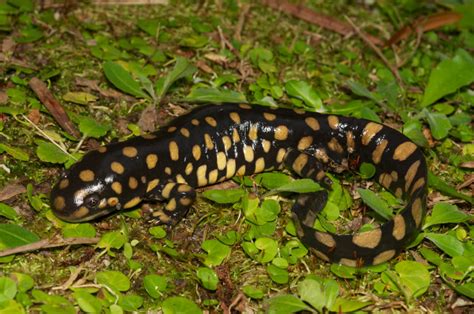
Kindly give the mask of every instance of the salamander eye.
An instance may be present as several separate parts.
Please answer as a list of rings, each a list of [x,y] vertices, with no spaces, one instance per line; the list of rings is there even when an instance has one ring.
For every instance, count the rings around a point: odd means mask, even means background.
[[[90,209],[94,209],[99,205],[100,199],[98,195],[94,194],[87,196],[84,201],[85,206]]]

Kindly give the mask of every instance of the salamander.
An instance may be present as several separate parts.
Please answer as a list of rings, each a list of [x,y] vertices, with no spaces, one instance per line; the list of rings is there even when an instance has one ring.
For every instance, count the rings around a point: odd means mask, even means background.
[[[388,190],[405,201],[405,206],[392,219],[369,231],[350,234],[334,234],[314,230],[313,225],[324,198],[318,193],[299,194],[292,209],[292,214],[299,238],[317,256],[326,261],[352,266],[380,264],[394,257],[415,238],[422,224],[426,209],[427,179],[427,167],[423,153],[413,142],[396,130],[384,125],[363,119],[327,114],[312,113],[297,109],[273,108],[243,104],[201,105],[154,133],[107,145],[85,154],[82,159],[63,174],[51,191],[51,206],[54,214],[65,221],[76,222],[88,221],[111,213],[136,207],[144,200],[165,201],[163,209],[155,211],[154,216],[163,223],[175,223],[187,212],[196,197],[195,189],[227,180],[235,176],[243,176],[286,168],[291,170],[299,176],[313,179],[324,185],[330,185],[331,181],[325,172],[353,163],[372,163],[375,167],[375,180]]]

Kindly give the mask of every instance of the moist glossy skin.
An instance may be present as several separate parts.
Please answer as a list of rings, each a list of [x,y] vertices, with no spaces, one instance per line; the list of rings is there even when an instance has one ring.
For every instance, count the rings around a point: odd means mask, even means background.
[[[325,205],[325,194],[317,193],[305,194],[299,196],[293,208],[293,216],[302,242],[312,249],[313,253],[324,260],[355,266],[383,263],[396,255],[416,236],[425,214],[427,171],[423,154],[412,142],[399,132],[386,126],[365,120],[286,109],[273,109],[257,106],[225,104],[202,106],[172,122],[169,126],[153,134],[105,146],[96,151],[89,152],[63,176],[55,186],[51,194],[51,202],[54,213],[63,220],[77,222],[91,220],[115,211],[128,209],[134,207],[144,200],[157,200],[166,202],[165,208],[153,214],[164,223],[175,223],[185,214],[195,199],[195,188],[221,182],[236,176],[248,175],[274,169],[290,168],[299,176],[311,178],[325,185],[331,184],[324,171],[352,168],[357,169],[362,162],[372,163],[376,168],[375,179],[383,186],[406,202],[406,207],[392,219],[379,228],[367,232],[350,235],[337,235],[315,231],[312,227],[318,211]]]

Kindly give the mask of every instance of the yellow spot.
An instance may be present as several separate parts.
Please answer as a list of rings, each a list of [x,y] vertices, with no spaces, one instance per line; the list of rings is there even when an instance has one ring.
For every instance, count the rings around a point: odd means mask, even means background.
[[[311,136],[306,136],[302,138],[301,138],[297,146],[298,150],[304,150],[310,147],[313,141],[313,137]]]
[[[210,170],[209,175],[208,184],[213,184],[217,181],[218,177],[218,171],[219,170],[215,169],[211,171]]]
[[[382,232],[380,228],[378,228],[373,230],[361,233],[357,233],[353,235],[353,243],[361,247],[368,248],[375,248],[380,242],[382,236]]]
[[[210,126],[215,127],[217,126],[217,124],[216,120],[212,117],[208,116],[209,117],[205,117],[205,120]]]
[[[101,153],[105,153],[107,151],[107,147],[103,146],[100,147],[96,150]]]
[[[416,149],[418,147],[413,143],[408,141],[401,144],[396,148],[394,153],[393,155],[393,159],[402,161],[407,159]]]
[[[254,158],[254,152],[252,147],[247,145],[244,145],[243,150],[244,157],[247,162],[252,162]]]
[[[382,173],[379,178],[379,183],[384,187],[388,189],[389,188],[391,184],[393,179],[391,175],[387,173]]]
[[[346,142],[348,149],[347,149],[349,153],[350,153],[354,152],[355,148],[354,136],[353,135],[352,131],[348,131],[346,134]]]
[[[392,249],[393,250],[388,250],[378,254],[378,255],[374,257],[373,261],[373,265],[377,265],[387,261],[394,257],[396,253],[396,251]]]
[[[328,117],[328,123],[329,127],[333,129],[337,129],[339,124],[339,118],[337,116],[331,115],[329,116]]]
[[[122,149],[123,156],[124,154],[127,157],[132,158],[137,156],[138,152],[136,148],[131,146],[127,146]]]
[[[170,133],[174,132],[174,130],[175,132],[177,128],[174,126],[170,126],[172,127],[169,127],[167,131]]]
[[[251,109],[251,106],[247,104],[239,104],[239,107],[242,109]]]
[[[417,198],[413,203],[411,209],[412,215],[416,225],[418,227],[420,226],[423,216],[423,208],[422,203],[420,198]]]
[[[276,159],[277,163],[282,163],[286,154],[286,150],[284,148],[280,148],[277,153]]]
[[[124,168],[122,164],[118,162],[115,161],[111,163],[111,170],[116,173],[119,174],[123,174],[124,172]]]
[[[112,190],[117,194],[121,194],[122,192],[122,187],[121,183],[117,182],[113,182],[111,186]]]
[[[296,108],[292,110],[297,114],[301,114],[300,115],[305,113],[306,112],[302,109],[301,109]]]
[[[184,137],[188,138],[190,135],[190,133],[188,129],[186,128],[182,128],[181,127],[180,132]]]
[[[395,195],[397,198],[401,198],[403,196],[403,192],[401,188],[399,186],[395,191]]]
[[[292,165],[293,170],[297,173],[297,174],[302,175],[302,170],[307,163],[308,159],[308,155],[304,154],[299,154],[297,158],[294,161]]]
[[[376,147],[372,153],[372,159],[375,164],[379,164],[381,160],[382,155],[384,151],[388,144],[388,140],[384,139],[378,143]]]
[[[181,174],[177,174],[179,175],[176,175],[176,182],[179,184],[187,184],[186,180],[184,178]]]
[[[156,217],[161,221],[159,222],[168,223],[171,219],[168,215],[163,212],[163,210],[159,210],[155,212],[153,212],[153,217]]]
[[[103,198],[105,199],[101,199],[100,204],[99,202],[98,208],[103,209],[107,207],[107,199]]]
[[[129,177],[129,179],[128,184],[131,189],[136,189],[138,186],[138,182],[136,178],[134,177]]]
[[[235,112],[231,112],[229,115],[232,121],[237,124],[240,124],[241,122],[239,114]]]
[[[231,148],[232,144],[230,137],[226,136],[224,136],[223,135],[222,140],[224,147],[224,149],[226,152]]]
[[[169,144],[170,158],[175,161],[179,159],[179,151],[177,143],[174,141],[170,141]]]
[[[158,156],[155,154],[148,154],[146,158],[146,162],[147,166],[148,169],[152,169],[155,168],[158,161]]]
[[[234,128],[233,131],[232,138],[234,143],[238,143],[240,141],[240,137],[238,132],[237,129]]]
[[[199,160],[201,156],[201,149],[199,145],[194,145],[192,149],[192,154],[195,160]]]
[[[165,167],[164,171],[167,175],[171,175],[172,173],[172,171],[170,167]]]
[[[357,261],[358,260],[343,258],[341,258],[339,262],[339,263],[343,265],[352,267],[356,267],[358,266]]]
[[[261,143],[262,143],[262,147],[265,153],[268,153],[270,151],[271,147],[271,142],[267,140],[263,139]]]
[[[191,205],[192,201],[193,200],[187,197],[182,197],[179,201],[182,206],[187,207],[190,205]]]
[[[329,159],[329,157],[324,149],[316,149],[314,155],[317,159],[324,163],[328,163]]]
[[[423,178],[419,178],[414,184],[411,190],[411,192],[412,194],[417,191],[417,190],[425,185],[425,179]]]
[[[131,208],[135,206],[140,203],[141,200],[140,197],[135,197],[131,199],[131,200],[124,204],[123,208],[126,209]]]
[[[393,219],[394,223],[392,234],[395,239],[400,240],[404,238],[406,231],[406,226],[404,218],[400,215],[399,214],[395,215]]]
[[[95,176],[94,172],[90,170],[84,170],[79,173],[79,178],[84,182],[90,182],[94,180]]]
[[[206,174],[207,170],[207,165],[204,164],[204,165],[199,166],[196,171],[197,183],[199,187],[201,187],[207,185],[207,178]]]
[[[147,180],[146,177],[147,176],[141,176],[141,178],[140,178],[142,183],[145,184]]]
[[[343,153],[343,148],[340,144],[337,139],[333,137],[329,142],[328,145],[329,149],[340,154]]]
[[[257,159],[255,163],[255,171],[253,172],[258,173],[263,172],[265,169],[265,161],[263,157],[261,157]]]
[[[190,192],[192,189],[192,187],[186,184],[180,184],[177,189],[178,192]]]
[[[276,140],[285,140],[289,137],[288,136],[289,131],[287,127],[283,125],[279,125],[281,126],[276,127],[274,132],[276,133],[274,135]]]
[[[258,130],[257,125],[253,124],[250,127],[248,134],[249,139],[253,141],[257,140],[258,134]]]
[[[240,167],[237,171],[236,175],[239,176],[244,176],[246,172],[246,166],[244,165]]]
[[[152,140],[156,138],[156,136],[152,134],[145,134],[141,135],[141,137],[148,140]]]
[[[321,259],[325,261],[330,261],[329,257],[320,251],[313,248],[310,248],[312,253]]]
[[[271,113],[265,112],[263,115],[266,120],[268,121],[272,121],[276,119],[276,115]]]
[[[206,148],[209,150],[213,150],[214,148],[214,142],[209,134],[206,133],[204,136]]]
[[[60,181],[59,186],[60,189],[64,189],[68,187],[69,185],[69,181],[68,179],[64,179]]]
[[[217,155],[217,167],[219,170],[223,170],[225,168],[227,161],[227,160],[226,156],[224,152],[218,152]]]
[[[146,193],[147,191],[147,193],[151,191],[157,187],[159,183],[159,179],[155,179],[151,180],[147,185]]]
[[[119,202],[118,198],[116,197],[111,197],[107,199],[107,201],[108,205],[112,207],[116,206]]]
[[[172,198],[165,207],[166,210],[169,211],[175,211],[176,209],[176,199],[174,198]]]
[[[377,133],[383,129],[383,125],[372,122],[369,122],[365,127],[362,132],[362,137],[361,141],[363,145],[368,145],[372,139]]]
[[[314,131],[316,131],[320,129],[320,125],[318,121],[313,117],[307,117],[305,120],[306,124]]]
[[[54,208],[57,210],[62,210],[66,207],[65,198],[61,196],[57,196],[54,200]]]
[[[196,119],[192,119],[191,122],[193,125],[198,126],[200,124],[198,120]]]
[[[73,213],[72,216],[75,218],[81,218],[85,216],[89,213],[89,209],[85,206],[81,206],[78,210]]]
[[[236,163],[235,159],[230,159],[227,161],[226,170],[226,178],[228,179],[232,178],[235,174],[236,170]]]
[[[409,192],[408,191],[418,170],[420,164],[420,160],[418,160],[412,164],[407,171],[405,175],[405,192]]]
[[[193,169],[193,165],[190,161],[186,166],[185,170],[185,174],[188,175],[190,175],[192,173]]]
[[[316,231],[315,234],[315,238],[321,243],[330,248],[336,247],[336,243],[333,236],[328,233],[327,233]]]
[[[174,188],[176,184],[172,182],[170,182],[165,185],[162,191],[162,195],[165,199],[169,199],[170,197],[171,192],[173,188]]]

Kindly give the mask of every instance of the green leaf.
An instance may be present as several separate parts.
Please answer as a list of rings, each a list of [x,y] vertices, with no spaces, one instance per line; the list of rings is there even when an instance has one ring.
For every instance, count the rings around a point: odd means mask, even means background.
[[[376,171],[376,170],[375,166],[371,163],[367,163],[363,162],[360,167],[359,170],[360,174],[363,179],[368,179],[374,176]]]
[[[49,142],[41,141],[43,140],[38,140],[37,143],[38,145],[36,149],[36,154],[41,161],[45,162],[54,163],[58,163],[62,164],[69,160],[69,156],[60,149],[55,145]]]
[[[276,283],[280,284],[284,284],[288,283],[289,279],[289,275],[287,270],[286,269],[282,269],[270,263],[267,267],[267,272],[270,276],[271,279]]]
[[[458,285],[454,286],[455,291],[456,291],[461,294],[466,296],[471,299],[474,299],[474,284],[473,282],[469,282],[461,285]]]
[[[217,240],[213,239],[211,240],[207,240],[203,242],[201,246],[203,250],[205,250],[208,254],[204,260],[204,264],[209,267],[220,265],[226,257],[230,256],[231,249]]]
[[[366,301],[350,300],[342,298],[337,298],[335,302],[329,310],[332,312],[341,313],[351,313],[363,308],[371,304],[372,304],[372,302]]]
[[[433,103],[443,97],[454,92],[460,88],[474,82],[474,61],[471,55],[464,50],[460,49],[456,53],[456,55],[451,59],[442,60],[435,69],[431,72],[427,87],[426,87],[421,106],[425,107]]]
[[[127,240],[127,238],[124,234],[119,231],[111,231],[113,232],[108,232],[102,235],[102,236],[98,244],[97,244],[99,248],[104,248],[108,250],[109,252],[111,248],[118,249],[120,248],[124,245]]]
[[[0,302],[0,314],[8,314],[13,313],[18,314],[22,314],[26,313],[25,309],[23,308],[21,304],[20,304],[14,300],[5,300],[7,301]]]
[[[93,102],[97,100],[99,98],[98,97],[89,93],[85,92],[68,92],[62,96],[63,100],[74,103],[83,105],[87,105],[89,102]]]
[[[141,296],[134,294],[124,295],[119,301],[119,304],[123,309],[124,310],[128,312],[134,312],[138,310],[143,304],[143,299]]]
[[[430,274],[426,267],[422,264],[417,262],[411,261],[403,261],[395,264],[395,269],[398,274],[400,278],[400,284],[403,291],[408,300],[414,297],[418,297],[425,293],[429,287],[430,283]]]
[[[283,185],[273,190],[273,191],[284,192],[303,193],[307,193],[316,192],[322,190],[322,189],[319,184],[312,180],[312,179],[305,178],[303,179],[297,179],[289,183]]]
[[[248,285],[246,285],[241,288],[245,295],[253,299],[262,299],[264,296],[264,291],[261,289],[260,288]]]
[[[231,204],[235,203],[240,200],[245,193],[245,191],[239,188],[240,189],[220,190],[207,190],[202,193],[202,195],[208,199],[220,204]]]
[[[287,184],[293,181],[293,180],[289,175],[279,172],[265,172],[267,173],[262,173],[255,176],[255,181],[262,185],[264,187],[268,189],[274,189],[286,184]]]
[[[313,87],[305,81],[289,80],[291,81],[286,82],[285,87],[286,91],[288,95],[304,101],[306,105],[306,107],[312,111],[325,111],[321,98]]]
[[[258,238],[255,242],[255,246],[261,251],[260,256],[256,259],[261,263],[267,263],[273,260],[273,259],[276,255],[278,252],[278,243],[274,240],[270,238],[262,237]]]
[[[352,267],[340,264],[331,264],[330,269],[332,273],[341,278],[349,279],[353,279],[357,273],[357,269],[354,267]]]
[[[87,137],[99,138],[105,136],[107,133],[111,128],[110,124],[105,124],[97,122],[97,121],[92,118],[88,117],[80,117],[79,122],[79,128],[82,134]]]
[[[0,215],[5,217],[8,219],[13,220],[17,218],[18,216],[17,212],[11,207],[6,204],[2,203],[0,203]]]
[[[177,57],[175,65],[172,71],[166,75],[162,85],[155,89],[159,99],[165,95],[171,85],[176,81],[187,76],[192,76],[196,72],[197,68],[190,64],[187,59],[181,57]]]
[[[358,188],[357,190],[364,202],[365,203],[371,208],[379,215],[384,218],[384,219],[389,220],[393,217],[393,215],[392,211],[384,200],[380,198],[377,194],[369,190],[365,189]]]
[[[96,231],[93,225],[89,223],[83,223],[79,224],[67,224],[63,227],[62,231],[64,238],[83,237],[87,238],[91,238],[96,236]]]
[[[186,298],[182,297],[171,297],[163,301],[162,308],[164,314],[199,314],[203,311],[192,301]]]
[[[126,291],[130,289],[130,281],[127,276],[126,276],[122,273],[118,271],[101,271],[96,274],[96,281],[100,284],[107,286],[117,291]]]
[[[7,277],[0,277],[0,302],[13,299],[16,295],[17,291],[16,283],[11,279]]]
[[[295,313],[301,311],[307,310],[309,311],[310,309],[305,303],[296,297],[292,295],[280,295],[269,299],[268,304],[268,314],[280,314]]]
[[[459,192],[454,188],[445,183],[442,179],[437,176],[430,171],[428,173],[428,185],[433,188],[439,191],[443,194],[449,196],[462,199],[472,204],[474,204],[474,198],[470,197],[469,196]]]
[[[199,267],[197,270],[196,274],[203,286],[205,288],[213,291],[217,289],[217,284],[218,286],[219,281],[218,277],[214,270],[211,269],[207,267]]]
[[[132,76],[132,75],[119,64],[114,62],[108,61],[103,64],[103,67],[106,78],[116,87],[122,91],[128,94],[138,97],[144,98],[148,98],[148,95],[143,91],[141,86]]]
[[[425,237],[431,241],[439,248],[444,252],[452,257],[459,256],[463,255],[464,251],[464,247],[462,243],[455,237],[449,234],[426,233]]]
[[[367,98],[372,100],[377,103],[379,103],[379,100],[374,93],[370,92],[366,87],[358,82],[349,80],[347,84],[351,90],[355,95]]]
[[[43,32],[37,28],[33,26],[30,25],[23,28],[18,32],[20,36],[15,38],[16,43],[30,43],[38,40],[42,38],[43,36]]]
[[[193,88],[188,96],[183,101],[195,102],[199,102],[222,103],[224,102],[229,103],[247,103],[247,100],[244,94],[230,90],[213,88],[207,88],[199,87],[197,88]]]
[[[460,223],[470,220],[471,216],[459,210],[456,205],[452,204],[444,203],[438,203],[434,205],[431,215],[427,217],[423,229],[425,229],[433,225],[439,224],[456,223]]]
[[[163,227],[159,226],[154,226],[156,227],[152,227],[149,229],[149,233],[153,236],[158,239],[162,239],[162,238],[166,237],[166,231]]]
[[[34,281],[32,277],[26,274],[15,272],[12,273],[12,278],[16,281],[18,286],[18,290],[21,292],[26,292],[32,288],[34,287]]]
[[[424,108],[423,112],[425,115],[429,123],[431,132],[434,138],[438,140],[445,138],[449,133],[452,127],[450,121],[446,115],[442,113],[430,112]]]
[[[145,276],[143,282],[145,289],[147,292],[151,297],[156,299],[161,297],[163,293],[167,290],[168,281],[167,277],[154,274],[150,274]]]
[[[91,294],[85,291],[81,290],[78,290],[74,292],[74,296],[79,306],[84,312],[91,313],[100,313],[102,309],[102,305],[100,301],[95,297]]]
[[[24,151],[18,148],[10,146],[6,144],[2,143],[0,143],[0,152],[5,152],[14,158],[19,160],[22,161],[29,161],[29,155]]]
[[[38,241],[39,237],[35,234],[31,232],[20,226],[12,224],[0,224],[0,249],[11,248],[32,243]]]

